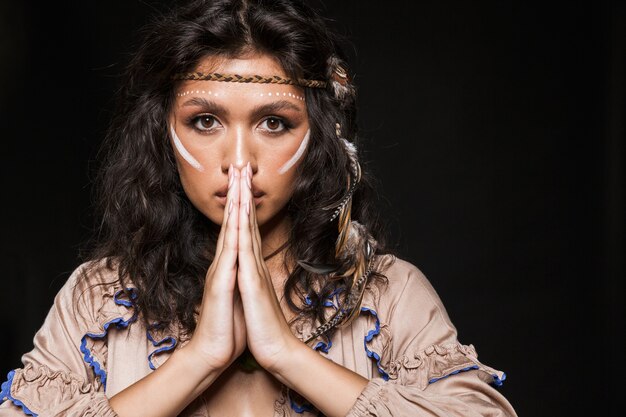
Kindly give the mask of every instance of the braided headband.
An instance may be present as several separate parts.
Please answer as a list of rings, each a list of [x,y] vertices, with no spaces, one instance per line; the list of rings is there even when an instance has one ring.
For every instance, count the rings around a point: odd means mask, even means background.
[[[199,72],[193,72],[189,73],[173,75],[172,79],[177,80],[198,80],[227,82],[248,83],[275,84],[280,84],[293,85],[302,87],[321,88],[326,88],[328,82],[316,80],[301,79],[295,80],[278,76],[268,76],[268,77],[257,75],[244,76],[236,74],[205,73]]]

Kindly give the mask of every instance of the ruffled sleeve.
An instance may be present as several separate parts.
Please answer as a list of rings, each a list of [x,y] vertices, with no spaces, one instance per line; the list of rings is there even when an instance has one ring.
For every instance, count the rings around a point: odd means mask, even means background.
[[[502,384],[506,374],[481,363],[473,346],[460,344],[457,339],[457,333],[436,293],[424,275],[414,266],[401,260],[396,260],[386,273],[388,284],[364,299],[362,314],[368,314],[372,326],[364,341],[366,353],[374,362],[378,375],[370,380],[347,417],[445,416],[517,416],[509,402],[494,387]]]
[[[111,286],[104,282],[86,282],[82,278],[82,273],[88,265],[84,264],[75,271],[57,295],[43,325],[34,337],[34,349],[22,357],[23,367],[10,372],[0,391],[0,417],[19,416],[117,416],[109,406],[104,390],[102,378],[95,373],[94,364],[86,361],[85,354],[81,347],[85,335],[91,329],[100,327],[98,322],[100,307],[104,302],[104,293]]]

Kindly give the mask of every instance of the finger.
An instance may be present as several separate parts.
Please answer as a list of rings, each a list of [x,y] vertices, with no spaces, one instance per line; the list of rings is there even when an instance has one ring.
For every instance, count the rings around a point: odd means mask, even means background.
[[[253,247],[254,252],[257,259],[258,259],[259,265],[265,272],[268,277],[270,276],[267,266],[263,257],[262,248],[262,242],[260,234],[256,220],[256,211],[251,212],[251,231]]]
[[[250,217],[250,225],[252,241],[253,251],[257,260],[258,267],[264,271],[266,278],[270,276],[267,266],[263,257],[262,246],[262,241],[261,239],[257,221],[255,204],[252,204],[253,209],[251,210]]]
[[[227,200],[227,219],[224,231],[223,241],[220,246],[219,257],[216,258],[215,274],[219,276],[229,277],[230,279],[225,281],[221,280],[217,287],[221,290],[233,290],[235,281],[237,265],[238,249],[239,244],[238,239],[239,217],[237,214],[239,210],[240,192],[239,190],[240,186],[238,179],[240,175],[239,171],[233,167],[234,179],[229,194],[233,197]],[[221,286],[226,284],[226,288]]]
[[[265,272],[265,277],[268,278],[270,277],[269,271],[263,257],[262,246],[262,242],[260,232],[258,225],[258,221],[256,213],[256,205],[254,202],[253,193],[251,196],[251,208],[249,217],[250,221],[250,232],[252,237],[252,241],[253,251],[257,260],[257,265],[258,269]],[[253,181],[252,172],[249,167],[250,185]],[[252,193],[252,190],[249,191]]]
[[[234,202],[239,200],[239,188],[236,179],[236,175],[239,175],[238,170],[234,168],[232,164],[231,164],[228,171],[229,185],[226,202],[224,209],[223,219],[221,228],[216,245],[216,253],[214,259],[218,259],[222,249],[227,227],[227,223],[233,212],[232,205]]]
[[[246,172],[248,176],[248,190],[250,194],[250,203],[249,224],[249,230],[251,235],[253,252],[256,260],[258,271],[262,270],[267,272],[263,258],[261,242],[256,217],[256,206],[252,189],[252,185],[253,177],[250,163],[248,163]]]
[[[249,174],[250,170],[248,164],[242,171],[240,182],[241,193],[240,198],[241,203],[239,213],[239,245],[238,249],[239,257],[239,266],[242,272],[258,275],[259,271],[257,261],[255,257],[250,226],[250,219],[251,207],[253,203]]]

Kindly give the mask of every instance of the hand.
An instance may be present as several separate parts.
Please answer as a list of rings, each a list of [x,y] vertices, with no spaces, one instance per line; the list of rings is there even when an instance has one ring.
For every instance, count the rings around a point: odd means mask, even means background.
[[[249,164],[241,171],[240,182],[239,232],[238,258],[239,264],[237,275],[237,281],[242,300],[246,326],[247,342],[249,348],[259,365],[272,373],[276,372],[280,365],[281,360],[286,359],[286,353],[290,353],[302,344],[292,333],[282,311],[273,286],[270,274],[263,259],[261,241],[256,215],[255,205],[252,190],[252,172]]]
[[[209,370],[222,370],[228,367],[244,350],[246,346],[246,332],[241,298],[236,287],[238,247],[238,230],[239,224],[241,172],[231,165],[229,169],[229,186],[221,230],[217,241],[215,257],[207,272],[202,303],[196,329],[188,345],[190,350],[196,354],[207,366]]]

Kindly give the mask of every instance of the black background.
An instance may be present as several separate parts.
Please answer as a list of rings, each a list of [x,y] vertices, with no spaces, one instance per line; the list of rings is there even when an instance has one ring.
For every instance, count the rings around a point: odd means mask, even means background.
[[[624,186],[625,4],[611,0],[530,3],[526,1],[315,1],[336,28],[352,40],[351,62],[360,97],[360,124],[366,159],[379,179],[384,212],[401,256],[417,265],[428,276],[443,300],[464,344],[474,343],[484,363],[507,372],[508,378],[501,390],[522,416],[581,415],[616,415],[623,371]],[[0,374],[20,366],[19,355],[31,349],[34,332],[41,325],[54,296],[78,262],[78,251],[92,229],[90,190],[97,150],[110,116],[117,77],[128,58],[139,27],[168,5],[162,1],[116,0],[107,2],[2,2],[0,6],[0,57],[1,199]]]

